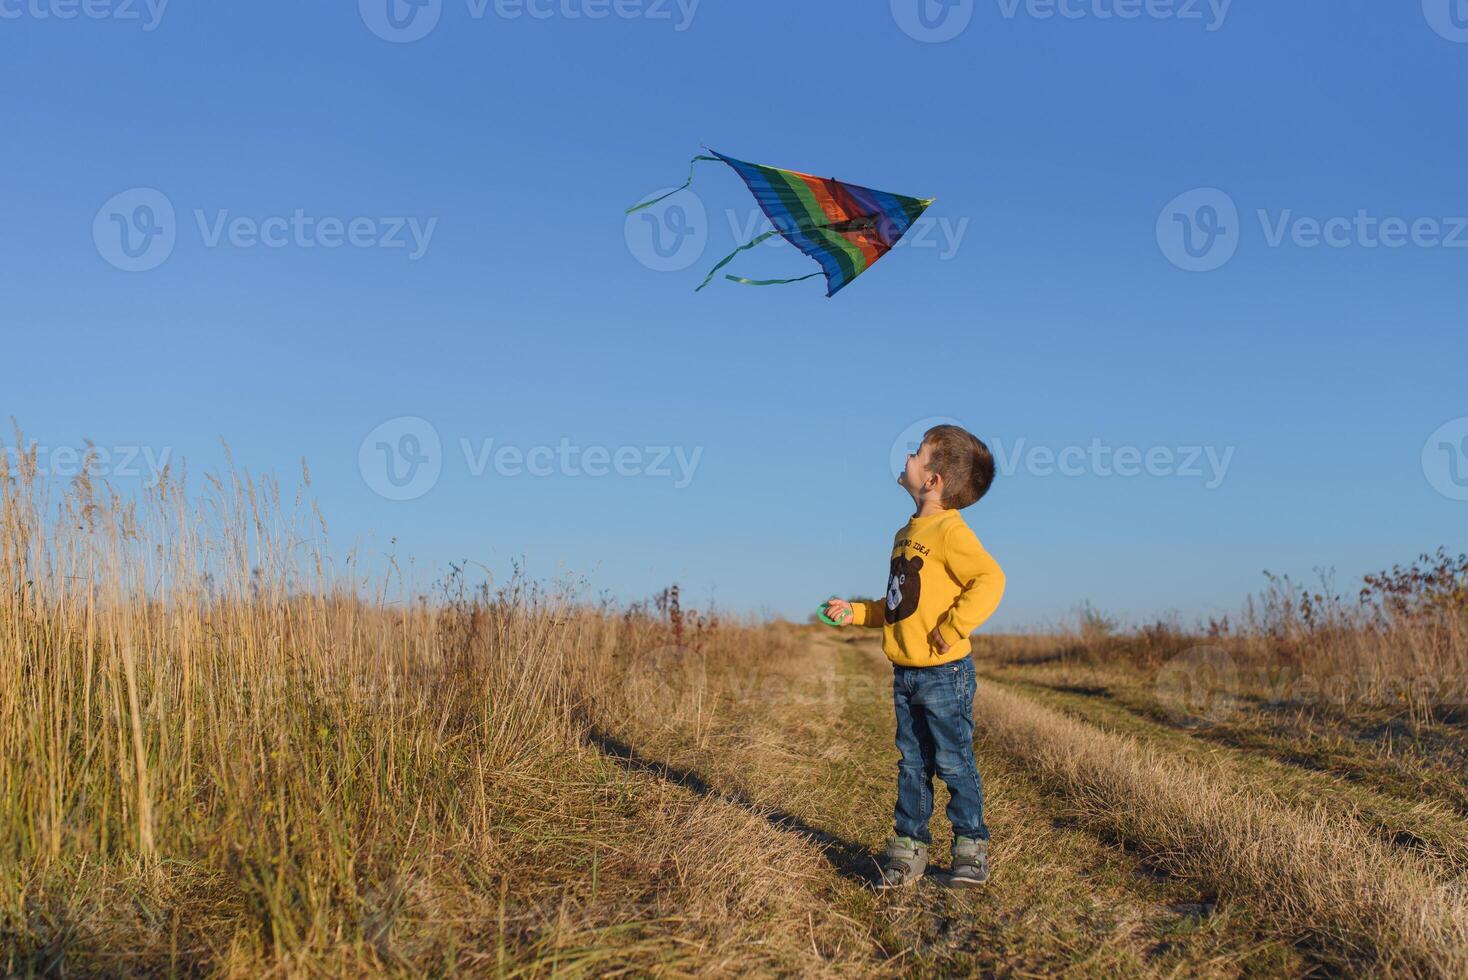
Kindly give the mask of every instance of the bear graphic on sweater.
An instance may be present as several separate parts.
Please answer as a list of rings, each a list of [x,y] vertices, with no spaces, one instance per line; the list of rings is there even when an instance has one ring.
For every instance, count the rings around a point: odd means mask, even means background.
[[[917,556],[909,559],[899,554],[891,560],[889,583],[887,588],[884,619],[886,623],[893,624],[906,618],[915,612],[919,603],[921,581],[919,572],[923,565],[923,557]]]

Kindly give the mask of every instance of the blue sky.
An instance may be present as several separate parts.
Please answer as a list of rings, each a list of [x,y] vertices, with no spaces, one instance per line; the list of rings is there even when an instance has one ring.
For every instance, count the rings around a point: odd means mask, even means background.
[[[1303,576],[1329,565],[1345,580],[1438,546],[1468,547],[1467,202],[1461,84],[1468,69],[1468,3],[977,0],[919,11],[916,1],[443,0],[419,10],[384,0],[231,4],[0,0],[4,182],[0,184],[0,325],[4,342],[3,409],[66,470],[66,448],[90,439],[113,452],[118,485],[147,479],[147,452],[212,468],[226,439],[240,465],[292,481],[304,456],[338,549],[395,550],[430,571],[467,557],[502,573],[522,554],[534,576],[573,572],[627,600],[678,580],[695,601],[800,617],[827,595],[879,591],[891,536],[910,510],[889,469],[892,447],[924,419],[958,418],[1007,461],[992,493],[966,516],[1010,575],[998,628],[1059,618],[1083,599],[1129,618],[1175,609],[1186,617],[1233,609],[1269,570]],[[693,286],[758,223],[750,196],[730,170],[702,163],[691,192],[643,219],[622,209],[681,180],[701,142],[734,156],[936,200],[924,231],[831,301],[816,280],[787,287]],[[806,274],[815,265],[786,245],[747,252],[730,271],[759,278]],[[389,459],[418,486],[385,483]]]

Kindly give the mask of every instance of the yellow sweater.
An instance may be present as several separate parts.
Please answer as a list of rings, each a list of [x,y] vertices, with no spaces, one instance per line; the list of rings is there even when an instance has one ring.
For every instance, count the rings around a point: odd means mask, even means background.
[[[946,509],[936,514],[913,518],[895,535],[885,600],[853,603],[855,625],[884,629],[883,650],[892,662],[907,666],[932,666],[957,660],[971,653],[970,634],[997,609],[1005,587],[1004,573],[956,510]],[[927,638],[935,626],[949,647],[941,656]]]

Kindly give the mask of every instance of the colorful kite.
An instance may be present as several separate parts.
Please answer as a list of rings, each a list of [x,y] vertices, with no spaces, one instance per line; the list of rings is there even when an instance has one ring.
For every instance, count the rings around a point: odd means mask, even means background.
[[[757,281],[726,274],[728,280],[749,285],[775,285],[798,282],[824,273],[828,284],[828,297],[834,295],[891,250],[934,200],[902,196],[825,178],[740,161],[711,150],[712,156],[698,155],[691,161],[689,180],[682,187],[627,210],[628,214],[654,205],[690,187],[697,161],[723,162],[740,174],[774,228],[737,249],[714,267],[696,291],[701,290],[741,252],[755,247],[778,234],[819,263],[823,271],[791,279]]]

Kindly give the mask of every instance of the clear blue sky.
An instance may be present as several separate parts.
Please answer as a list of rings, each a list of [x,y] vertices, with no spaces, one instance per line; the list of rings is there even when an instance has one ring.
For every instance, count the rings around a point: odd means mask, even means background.
[[[211,468],[225,438],[242,466],[292,482],[304,455],[337,546],[396,551],[431,569],[468,557],[504,573],[517,555],[540,577],[568,570],[627,600],[678,580],[694,600],[801,617],[829,593],[875,593],[883,585],[890,536],[910,512],[887,461],[902,430],[927,417],[956,417],[1019,462],[966,517],[1010,575],[1001,628],[1058,617],[1083,599],[1126,616],[1230,610],[1272,570],[1302,575],[1333,565],[1344,580],[1437,546],[1468,547],[1466,422],[1438,428],[1468,415],[1468,246],[1464,175],[1468,8],[1361,0],[1214,3],[1066,0],[1062,17],[1040,0],[982,0],[919,20],[915,2],[685,1],[538,0],[532,8],[443,0],[425,37],[404,43],[375,1],[129,4],[48,0],[0,0],[0,78],[4,83],[0,250],[3,409],[43,446],[145,446]],[[691,289],[753,222],[750,196],[728,168],[700,164],[703,250],[680,272],[653,271],[624,207],[681,179],[700,142],[735,156],[936,200],[929,243],[905,245],[832,301],[816,281],[760,290],[720,281],[696,296]],[[686,487],[672,474],[592,477],[556,461],[545,478],[466,460],[460,439],[480,447],[631,447],[624,470],[655,469],[660,445],[700,454]],[[400,416],[427,419],[442,441],[437,482],[423,495],[395,502],[373,491],[371,430]],[[115,219],[152,226],[136,189],[155,188],[175,212],[173,250],[150,271],[125,271]],[[320,219],[368,219],[358,237],[379,242],[400,218],[416,220],[427,247],[321,246]],[[815,270],[788,246],[748,252],[732,271],[763,278]],[[1150,474],[1116,476],[1104,460],[1120,446],[1159,451]],[[1179,475],[1189,446],[1211,447],[1227,470]],[[1386,248],[1371,221],[1414,224],[1417,240]],[[219,228],[238,217],[259,224],[279,248]],[[1332,220],[1337,246],[1312,247],[1311,220]],[[1072,450],[1063,476],[1032,449]],[[398,6],[403,33],[430,26]],[[688,210],[654,219],[689,226]],[[285,230],[298,209],[311,230]]]

